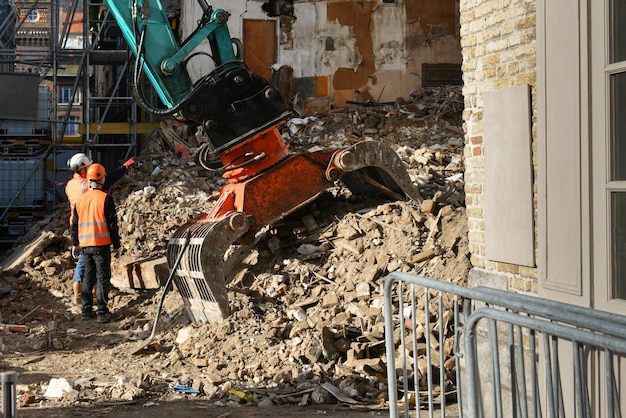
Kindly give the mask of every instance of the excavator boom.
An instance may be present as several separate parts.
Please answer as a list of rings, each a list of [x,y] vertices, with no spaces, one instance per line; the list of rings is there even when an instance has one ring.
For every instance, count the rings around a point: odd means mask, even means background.
[[[229,13],[220,9],[214,10],[201,0],[204,12],[195,32],[180,45],[170,25],[163,2],[159,0],[138,0],[132,1],[106,0],[107,7],[120,28],[122,34],[139,65],[165,106],[170,109],[176,108],[193,90],[193,84],[185,66],[187,58],[205,39],[209,41],[216,66],[239,59],[232,47],[240,44],[237,39],[231,39],[227,25]]]

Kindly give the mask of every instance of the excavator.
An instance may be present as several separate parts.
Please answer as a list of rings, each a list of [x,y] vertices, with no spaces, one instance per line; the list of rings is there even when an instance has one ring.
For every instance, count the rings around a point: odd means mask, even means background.
[[[106,0],[106,5],[119,27],[134,57],[131,85],[133,98],[144,110],[163,118],[171,117],[195,130],[201,143],[196,154],[197,162],[205,169],[220,173],[226,181],[212,209],[179,227],[167,243],[167,260],[176,287],[182,298],[186,312],[192,321],[217,322],[229,316],[227,252],[234,244],[245,243],[265,226],[271,225],[312,201],[340,180],[351,189],[365,190],[369,188],[420,201],[421,197],[397,154],[388,146],[377,141],[367,140],[340,150],[292,152],[282,132],[292,114],[276,87],[263,78],[251,72],[242,59],[243,46],[239,40],[230,36],[228,25],[229,13],[222,9],[215,9],[204,0],[198,0],[202,13],[193,32],[183,41],[179,42],[173,30],[161,0]],[[209,55],[214,65],[193,83],[188,70],[188,61],[201,54]],[[147,80],[162,103],[157,106],[147,101],[143,80]],[[210,54],[197,47],[206,40],[209,44]]]

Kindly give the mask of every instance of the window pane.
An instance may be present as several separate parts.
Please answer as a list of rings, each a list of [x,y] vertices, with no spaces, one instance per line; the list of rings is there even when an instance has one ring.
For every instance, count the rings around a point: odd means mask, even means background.
[[[619,73],[610,76],[610,99],[611,129],[610,136],[611,148],[610,153],[611,157],[611,181],[617,181],[626,180],[626,73]]]
[[[613,298],[626,300],[626,192],[612,193],[611,198],[611,212],[612,226],[611,248],[613,249],[612,258],[612,280]]]
[[[611,27],[610,31],[612,40],[611,38],[610,62],[612,63],[626,60],[626,25],[624,24],[626,17],[626,2],[623,0],[611,0]]]
[[[65,117],[61,116],[59,119],[60,122],[59,127],[59,133],[63,132],[64,136],[69,135],[79,135],[79,118],[75,116],[70,116],[68,121],[65,123]]]
[[[72,116],[69,117],[68,130],[68,135],[76,135],[79,133],[78,126],[78,117]]]
[[[76,125],[72,122],[68,122],[66,126],[65,135],[76,135],[78,132]]]
[[[71,96],[71,89],[70,87],[62,86],[60,90],[60,103],[64,104],[68,104],[70,100]]]
[[[71,86],[61,86],[59,96],[60,96],[59,101],[60,104],[70,104],[71,99],[72,101],[73,87]],[[78,89],[74,95],[72,104],[80,104],[81,93]]]

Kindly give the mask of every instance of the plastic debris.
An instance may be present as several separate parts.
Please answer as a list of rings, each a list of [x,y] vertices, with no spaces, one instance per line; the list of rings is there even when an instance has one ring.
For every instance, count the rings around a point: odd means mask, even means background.
[[[183,385],[176,385],[175,387],[174,385],[174,390],[179,393],[197,394],[201,392],[200,391],[196,389]]]
[[[253,394],[249,393],[245,393],[245,392],[233,389],[232,389],[228,391],[228,393],[235,396],[245,402],[249,402],[253,400]]]

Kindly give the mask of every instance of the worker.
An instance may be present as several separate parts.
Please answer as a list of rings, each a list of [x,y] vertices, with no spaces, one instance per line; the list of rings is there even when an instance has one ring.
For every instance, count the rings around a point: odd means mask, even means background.
[[[85,271],[81,296],[81,303],[82,319],[88,319],[96,317],[98,322],[105,323],[111,321],[112,315],[108,308],[108,299],[111,275],[111,244],[117,251],[120,247],[120,239],[115,205],[113,198],[103,190],[106,174],[105,168],[100,163],[93,163],[88,167],[86,177],[89,183],[89,190],[76,200],[71,225],[72,252],[80,251],[83,258]],[[97,282],[97,308],[95,313],[93,310],[93,287]]]
[[[70,206],[70,226],[75,203],[80,196],[88,191],[88,183],[86,179],[86,173],[87,169],[93,162],[88,156],[83,153],[77,153],[68,160],[67,164],[74,174],[72,178],[66,184],[65,190]],[[74,303],[80,306],[81,302],[82,285],[84,273],[84,265],[82,257],[78,255],[76,266],[73,278],[73,287]],[[131,158],[126,161],[118,168],[106,177],[106,181],[103,186],[102,190],[106,192],[120,179],[126,174],[129,168],[136,163],[135,158]]]

